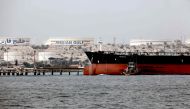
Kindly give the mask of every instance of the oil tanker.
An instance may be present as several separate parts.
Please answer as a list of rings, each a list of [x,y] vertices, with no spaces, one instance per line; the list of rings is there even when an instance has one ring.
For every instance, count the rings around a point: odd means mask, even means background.
[[[103,51],[97,51],[95,52],[87,51],[86,54],[91,63],[90,65],[84,67],[84,75],[97,75],[101,74],[114,75],[189,75],[190,73],[190,53],[186,52],[182,53],[183,52],[123,52]]]

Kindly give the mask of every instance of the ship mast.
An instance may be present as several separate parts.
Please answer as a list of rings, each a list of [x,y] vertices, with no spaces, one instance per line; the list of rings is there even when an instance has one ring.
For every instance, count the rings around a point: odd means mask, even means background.
[[[181,36],[180,43],[180,54],[182,51],[182,47],[183,41],[182,37],[183,39],[183,36]]]
[[[113,41],[114,49],[114,53],[116,50],[116,37],[113,37]]]
[[[102,43],[101,37],[98,43],[99,43],[99,51],[102,51],[102,47],[103,41]]]

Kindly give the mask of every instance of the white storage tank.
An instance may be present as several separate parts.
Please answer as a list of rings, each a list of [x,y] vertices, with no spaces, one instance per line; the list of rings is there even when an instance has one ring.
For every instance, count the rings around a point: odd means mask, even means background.
[[[57,57],[59,56],[54,52],[38,52],[38,61],[48,61],[50,57],[58,58]]]
[[[21,52],[4,52],[4,61],[12,61],[19,60],[17,61],[22,60],[23,60],[23,56]]]

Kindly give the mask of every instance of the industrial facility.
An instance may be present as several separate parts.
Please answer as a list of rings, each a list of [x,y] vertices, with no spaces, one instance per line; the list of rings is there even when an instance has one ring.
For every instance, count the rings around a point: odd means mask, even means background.
[[[171,44],[172,42],[173,41],[163,40],[131,40],[129,44],[130,46],[134,46],[145,45],[159,45],[160,44],[161,45],[167,43],[167,44]]]
[[[4,55],[4,61],[12,61],[19,60],[23,60],[23,56],[21,52],[5,52]]]
[[[40,45],[30,44],[30,38],[25,38],[1,37],[0,40],[0,63],[1,65],[6,62],[13,64],[14,64],[17,59],[19,65],[21,65],[25,62],[26,63],[32,64],[36,63],[36,65],[41,63],[46,64],[46,63],[52,66],[57,66],[62,65],[60,66],[77,65],[84,66],[87,64],[89,64],[89,60],[85,54],[84,51],[97,51],[101,50],[99,44],[95,43],[95,42],[94,38],[51,38],[46,41],[45,45]],[[184,44],[189,44],[190,41],[187,40],[186,42],[182,44],[179,39],[175,41],[163,40],[131,40],[129,44],[123,44],[117,43],[111,44],[101,43],[101,47],[102,51],[108,51],[129,52],[133,52],[137,51],[142,52],[189,52],[189,48]]]

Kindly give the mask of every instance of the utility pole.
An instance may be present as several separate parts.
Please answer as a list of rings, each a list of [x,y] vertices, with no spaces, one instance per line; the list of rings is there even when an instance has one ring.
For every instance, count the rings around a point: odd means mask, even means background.
[[[8,67],[8,47],[6,45],[6,49],[7,59],[7,69]]]
[[[34,61],[33,59],[34,63],[33,62],[34,66],[33,64],[34,69],[36,69],[35,62],[36,64],[35,60],[36,61],[35,57],[36,53],[36,50],[34,50]]]
[[[7,65],[7,69],[8,67],[8,49],[9,49],[7,45],[7,41],[5,44],[5,50],[7,57],[6,55],[6,60],[7,62],[6,61]]]

